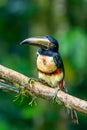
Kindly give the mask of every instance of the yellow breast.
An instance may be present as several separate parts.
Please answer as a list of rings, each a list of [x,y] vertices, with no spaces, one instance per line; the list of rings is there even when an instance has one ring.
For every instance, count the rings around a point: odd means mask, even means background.
[[[57,68],[57,67],[54,62],[53,57],[46,56],[42,55],[38,55],[37,60],[37,68],[41,71],[46,73],[50,73],[54,72]]]

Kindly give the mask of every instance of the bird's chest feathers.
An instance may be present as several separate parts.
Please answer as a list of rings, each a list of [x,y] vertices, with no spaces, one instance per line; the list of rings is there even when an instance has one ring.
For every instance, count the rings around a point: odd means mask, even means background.
[[[57,73],[49,75],[41,72],[39,70],[38,75],[40,80],[41,79],[46,82],[52,87],[57,87],[60,81],[61,82],[63,79],[63,72],[59,73],[60,74]]]
[[[37,66],[38,70],[39,70],[45,73],[50,73],[54,72],[57,68],[57,67],[53,59],[53,57],[41,55],[38,55],[37,60]]]

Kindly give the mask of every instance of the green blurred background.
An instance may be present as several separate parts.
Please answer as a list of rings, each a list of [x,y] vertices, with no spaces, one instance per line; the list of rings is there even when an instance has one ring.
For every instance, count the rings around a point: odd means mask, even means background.
[[[59,42],[60,46],[60,52],[64,62],[66,75],[65,79],[66,81],[66,86],[70,94],[85,100],[87,99],[87,0],[0,0],[0,64],[1,64],[19,72],[31,77],[37,77],[36,60],[36,53],[37,47],[20,46],[19,43],[26,38],[32,36],[36,36],[45,35],[49,34],[56,38]],[[38,99],[38,106],[33,105],[33,106],[28,105],[29,102],[31,98],[27,99],[26,97],[23,103],[17,102],[12,101],[16,98],[14,93],[7,92],[0,90],[0,130],[81,130],[87,128],[87,116],[78,112],[79,124],[78,126],[73,125],[70,121],[67,121],[65,112],[63,106],[51,104],[47,101],[41,100],[43,99]]]

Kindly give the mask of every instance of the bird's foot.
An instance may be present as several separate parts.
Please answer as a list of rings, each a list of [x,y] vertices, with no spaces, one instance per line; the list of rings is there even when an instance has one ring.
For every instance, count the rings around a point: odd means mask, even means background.
[[[52,97],[53,104],[54,103],[58,102],[56,103],[61,104],[61,101],[55,97],[57,97],[58,90],[59,91],[60,90],[59,85],[55,90],[55,92]]]
[[[55,100],[57,96],[58,91],[60,90],[59,85],[55,90],[55,94],[54,92],[52,99],[53,97],[53,100]]]

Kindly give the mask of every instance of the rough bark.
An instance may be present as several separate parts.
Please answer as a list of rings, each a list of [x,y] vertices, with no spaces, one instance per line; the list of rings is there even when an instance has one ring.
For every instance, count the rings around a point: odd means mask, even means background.
[[[51,100],[55,92],[55,89],[48,86],[44,85],[41,83],[32,79],[31,81],[30,78],[24,75],[13,70],[8,68],[1,65],[0,66],[0,80],[1,82],[4,81],[6,85],[7,84],[14,86],[12,89],[12,91],[16,92],[18,92],[18,89],[21,88],[28,91],[30,95],[32,93],[41,98],[48,99],[46,100]],[[67,107],[72,108],[76,110],[85,114],[87,114],[87,101],[85,101],[76,97],[72,96],[67,93],[63,92],[64,91],[59,90],[56,98],[56,102],[59,101],[60,101],[66,105]],[[2,83],[1,85],[0,83],[0,89],[3,89],[4,88]],[[17,91],[14,88],[14,87],[17,88]],[[8,90],[10,90],[9,88],[8,86]]]

